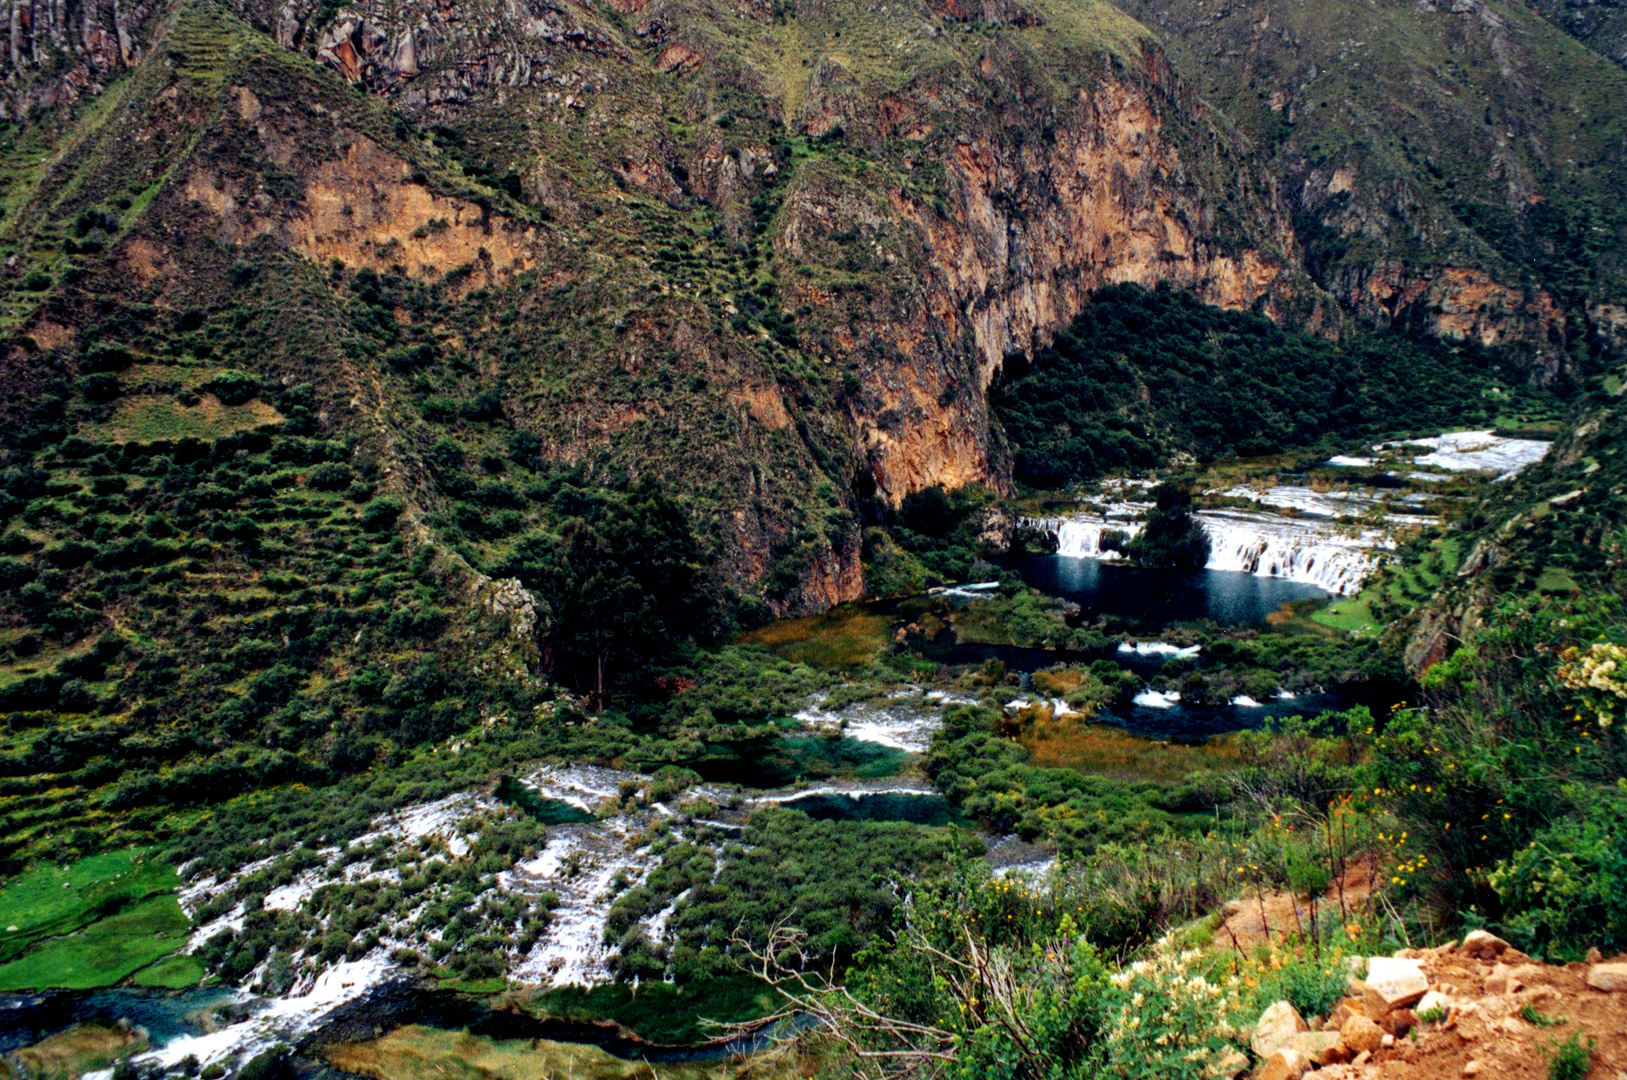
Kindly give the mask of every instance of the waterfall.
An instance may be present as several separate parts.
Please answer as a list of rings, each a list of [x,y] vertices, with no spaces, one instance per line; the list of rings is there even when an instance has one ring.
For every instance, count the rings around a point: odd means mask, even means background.
[[[1104,551],[1101,547],[1102,534],[1110,530],[1120,531],[1126,538],[1136,536],[1142,528],[1141,523],[1113,521],[1097,516],[1086,515],[1072,518],[1021,519],[1023,525],[1051,534],[1057,539],[1057,555],[1077,558],[1086,557],[1113,561],[1122,557],[1117,551]]]
[[[1248,512],[1223,510],[1198,513],[1212,543],[1207,569],[1238,571],[1262,576],[1279,577],[1316,586],[1338,596],[1357,592],[1377,561],[1373,549],[1394,546],[1380,531],[1368,528],[1340,530],[1321,523]]]
[[[1376,549],[1393,548],[1394,542],[1376,528],[1290,518],[1264,513],[1230,510],[1203,510],[1197,514],[1211,540],[1211,553],[1205,568],[1281,578],[1313,585],[1337,596],[1357,593],[1377,562]],[[1100,549],[1102,533],[1115,529],[1129,536],[1137,535],[1142,525],[1088,514],[1067,518],[1024,519],[1022,524],[1055,535],[1059,556],[1116,560],[1119,553]]]

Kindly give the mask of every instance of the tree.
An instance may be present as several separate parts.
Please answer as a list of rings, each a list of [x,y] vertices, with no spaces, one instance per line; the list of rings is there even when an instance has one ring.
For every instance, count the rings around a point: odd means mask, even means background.
[[[1186,483],[1164,482],[1154,489],[1155,507],[1149,514],[1141,532],[1122,546],[1121,550],[1141,565],[1154,568],[1183,569],[1201,569],[1208,562],[1211,546],[1210,539],[1201,522],[1192,511],[1192,495]]]
[[[704,588],[697,545],[682,507],[649,479],[624,496],[598,496],[572,501],[580,512],[564,523],[557,544],[535,543],[524,546],[517,575],[544,594],[555,616],[545,653],[558,677],[589,693],[595,705],[602,709],[620,670],[660,660],[677,644],[702,632],[711,609],[709,590]]]

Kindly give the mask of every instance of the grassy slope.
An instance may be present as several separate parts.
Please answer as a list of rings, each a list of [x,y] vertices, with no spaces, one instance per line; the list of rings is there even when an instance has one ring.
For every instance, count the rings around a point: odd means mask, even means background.
[[[738,1064],[660,1066],[614,1058],[598,1048],[536,1040],[497,1041],[487,1038],[408,1025],[378,1040],[339,1046],[327,1052],[327,1061],[345,1072],[389,1080],[465,1080],[539,1080],[566,1075],[589,1080],[633,1080],[636,1076],[661,1080],[724,1080],[728,1078],[796,1076],[802,1063],[789,1054]]]
[[[1627,171],[1618,150],[1627,116],[1627,75],[1520,5],[1491,3],[1466,16],[1394,0],[1362,5],[1328,3],[1273,5],[1253,4],[1219,14],[1159,0],[1125,0],[1123,8],[1163,34],[1178,70],[1252,140],[1287,193],[1308,182],[1326,187],[1335,168],[1352,169],[1359,185],[1351,196],[1326,196],[1308,186],[1296,226],[1326,284],[1376,258],[1491,267],[1513,282],[1534,274],[1567,305],[1621,294],[1623,269],[1616,254],[1627,231]]]
[[[1380,633],[1393,615],[1380,618],[1372,612],[1375,601],[1387,605],[1390,611],[1407,611],[1428,601],[1457,568],[1462,558],[1462,543],[1457,537],[1447,537],[1432,542],[1420,555],[1401,564],[1383,566],[1356,596],[1338,600],[1312,613],[1310,617],[1317,624],[1356,636],[1369,636]]]
[[[150,849],[129,849],[98,854],[61,868],[41,864],[11,881],[0,893],[0,926],[6,927],[0,951],[0,991],[44,988],[85,989],[110,985],[142,970],[185,944],[190,927],[173,894],[180,880],[172,866]],[[203,973],[195,960],[181,958],[137,981],[142,985],[181,986],[195,984]]]
[[[28,947],[46,938],[70,934],[110,913],[152,897],[173,892],[180,881],[173,868],[149,849],[130,848],[102,853],[61,868],[49,865],[38,866],[8,882],[0,892],[0,925],[7,932],[0,940],[0,959],[11,960]]]

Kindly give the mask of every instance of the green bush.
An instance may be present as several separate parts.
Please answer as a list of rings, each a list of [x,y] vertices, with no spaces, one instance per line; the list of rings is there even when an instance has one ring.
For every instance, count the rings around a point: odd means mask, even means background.
[[[1287,1000],[1305,1017],[1327,1017],[1346,994],[1348,970],[1341,964],[1321,964],[1310,958],[1291,958],[1262,981],[1256,1000],[1263,1006],[1278,1000]]]
[[[362,508],[359,519],[361,526],[371,532],[384,532],[392,528],[404,509],[403,503],[397,498],[386,496],[373,499]]]
[[[339,490],[350,484],[352,477],[352,471],[348,465],[336,462],[329,462],[315,467],[307,476],[307,486],[320,490]]]
[[[118,398],[123,391],[118,377],[108,372],[100,372],[81,377],[76,383],[81,394],[88,400],[94,402],[106,402]]]
[[[200,389],[206,392],[213,393],[223,405],[235,406],[244,404],[261,393],[261,380],[253,374],[235,369],[227,369],[218,373],[202,385]]]
[[[1584,1046],[1580,1031],[1573,1031],[1563,1043],[1550,1038],[1551,1048],[1548,1052],[1549,1060],[1548,1080],[1585,1080],[1592,1067],[1595,1040],[1590,1037]]]
[[[1627,781],[1618,781],[1617,793],[1572,791],[1571,803],[1579,808],[1575,816],[1559,819],[1508,858],[1498,863],[1489,880],[1505,905],[1501,925],[1511,940],[1525,951],[1565,959],[1580,959],[1592,945],[1611,955],[1627,949]]]

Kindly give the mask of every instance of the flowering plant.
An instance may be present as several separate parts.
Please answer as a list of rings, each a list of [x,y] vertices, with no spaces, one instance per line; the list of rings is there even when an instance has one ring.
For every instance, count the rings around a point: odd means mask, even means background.
[[[1557,674],[1562,683],[1572,689],[1581,691],[1601,728],[1609,728],[1615,719],[1615,711],[1627,698],[1627,648],[1608,641],[1592,643],[1585,651],[1573,646],[1562,651]]]
[[[1111,999],[1103,1026],[1103,1076],[1160,1078],[1211,1077],[1220,1073],[1223,1060],[1236,1054],[1245,1007],[1240,980],[1234,975],[1217,981],[1203,968],[1203,952],[1160,949],[1148,958],[1123,968],[1109,977]]]

